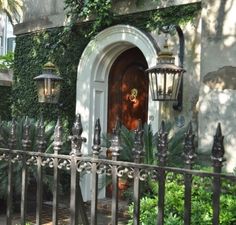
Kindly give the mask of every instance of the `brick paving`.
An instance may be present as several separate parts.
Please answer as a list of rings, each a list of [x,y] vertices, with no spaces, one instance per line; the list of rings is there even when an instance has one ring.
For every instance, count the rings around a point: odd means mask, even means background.
[[[98,201],[98,225],[109,225],[111,220],[111,199],[104,199]],[[59,205],[58,211],[59,221],[59,225],[69,225],[70,223],[70,219],[69,208],[67,205],[63,204],[64,205]],[[46,202],[43,204],[42,211],[42,224],[45,225],[52,225],[52,209],[51,202]],[[127,213],[128,207],[128,206],[127,202],[123,201],[119,201],[119,213],[118,211],[119,219],[119,225],[126,225],[129,218]],[[27,221],[31,223],[31,224],[35,224],[35,213],[28,213],[27,216]],[[20,216],[21,215],[18,214],[14,215],[14,216],[12,224],[16,225],[20,224]],[[1,215],[0,216],[0,225],[4,225],[6,224],[5,220],[5,216]],[[90,215],[90,203],[85,203],[85,205],[88,216]]]

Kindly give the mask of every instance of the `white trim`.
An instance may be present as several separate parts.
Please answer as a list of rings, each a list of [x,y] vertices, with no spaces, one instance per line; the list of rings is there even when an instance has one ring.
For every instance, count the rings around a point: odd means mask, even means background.
[[[84,131],[83,136],[87,138],[87,142],[83,147],[82,152],[86,154],[91,152],[91,148],[93,136],[93,130],[96,118],[100,118],[101,124],[102,132],[106,132],[107,126],[107,111],[108,89],[108,77],[110,69],[114,61],[121,53],[130,48],[135,47],[139,48],[142,52],[146,60],[149,67],[154,66],[156,62],[156,58],[158,49],[150,35],[134,27],[127,25],[117,25],[108,28],[99,33],[94,39],[89,42],[82,55],[78,66],[77,79],[76,110],[76,112],[81,114]],[[153,102],[149,93],[149,99],[148,114],[149,118],[154,118],[153,124],[153,128],[158,127],[159,105],[157,102]]]

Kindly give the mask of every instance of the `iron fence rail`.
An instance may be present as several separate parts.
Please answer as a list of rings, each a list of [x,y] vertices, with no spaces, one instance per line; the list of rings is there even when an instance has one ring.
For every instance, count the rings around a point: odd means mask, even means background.
[[[100,123],[97,119],[94,131],[94,136],[91,156],[84,156],[81,151],[82,143],[86,141],[82,136],[83,129],[80,116],[77,116],[72,131],[70,138],[71,142],[71,151],[69,155],[60,154],[63,145],[62,138],[62,126],[59,118],[55,129],[53,146],[54,154],[44,153],[45,148],[44,125],[43,121],[39,122],[37,134],[37,152],[28,151],[31,146],[31,142],[29,133],[30,125],[28,121],[25,122],[22,140],[23,150],[16,150],[16,125],[13,120],[9,141],[9,148],[0,148],[0,161],[5,161],[8,165],[8,191],[7,198],[6,225],[12,224],[13,184],[14,175],[13,166],[17,164],[21,165],[21,225],[26,224],[27,211],[26,210],[29,169],[32,167],[36,168],[37,187],[36,198],[36,225],[42,224],[42,212],[43,168],[49,168],[53,173],[53,196],[52,219],[53,225],[58,225],[58,204],[59,182],[60,170],[64,169],[70,171],[70,225],[77,225],[80,219],[84,225],[90,224],[97,225],[97,220],[98,188],[99,174],[104,174],[112,176],[112,200],[111,213],[112,215],[111,224],[116,225],[118,222],[118,207],[119,203],[118,194],[118,178],[125,175],[133,180],[133,199],[134,203],[133,218],[133,224],[136,225],[140,224],[140,183],[150,177],[158,183],[158,202],[157,204],[158,212],[156,224],[163,225],[165,220],[165,207],[166,175],[171,172],[175,174],[182,174],[184,178],[184,225],[191,225],[192,181],[194,176],[207,177],[212,178],[213,191],[212,204],[213,213],[212,224],[219,225],[221,185],[221,180],[226,179],[236,183],[236,176],[232,174],[226,174],[221,171],[224,160],[224,154],[223,137],[221,131],[220,125],[218,125],[212,150],[213,172],[201,171],[192,169],[196,157],[194,143],[194,137],[191,122],[185,136],[183,154],[185,164],[185,168],[169,167],[166,165],[168,153],[168,134],[165,129],[165,125],[163,121],[161,127],[158,133],[157,148],[157,153],[158,165],[150,165],[142,163],[144,154],[143,137],[143,130],[140,122],[137,128],[134,132],[134,143],[133,148],[134,162],[129,162],[117,161],[121,150],[120,123],[118,120],[112,134],[111,143],[112,160],[99,158],[101,152]],[[85,172],[91,174],[91,205],[90,220],[89,220],[83,204],[83,200],[79,183],[79,177]]]

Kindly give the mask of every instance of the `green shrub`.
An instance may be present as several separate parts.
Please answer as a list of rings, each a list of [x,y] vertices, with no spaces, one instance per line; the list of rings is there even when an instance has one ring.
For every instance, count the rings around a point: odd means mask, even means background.
[[[197,225],[201,224],[208,225],[212,224],[212,182],[210,178],[206,178],[194,177],[193,181],[192,196],[192,212],[191,225]],[[166,185],[165,206],[165,224],[172,225],[183,225],[184,205],[184,194],[183,177],[179,175],[168,174],[167,179]],[[235,194],[236,189],[236,185],[224,180],[222,184],[222,194],[220,200],[221,204],[220,219],[220,225],[232,225],[236,223],[236,198]],[[157,195],[157,189],[158,191],[157,183],[153,181],[149,181],[149,185],[153,191],[149,195],[142,198],[141,201],[141,205],[140,220],[142,225],[152,225],[156,224],[157,216],[157,204],[158,200]],[[129,209],[129,213],[132,218],[133,209],[133,205],[130,205]],[[133,225],[133,222],[129,220],[129,225]]]
[[[0,55],[0,70],[5,70],[12,69],[14,64],[14,54],[13,52],[9,52],[5,55]]]
[[[7,194],[8,172],[8,161],[0,161],[0,198],[6,198]],[[44,152],[49,153],[53,153],[53,147],[54,131],[56,123],[54,121],[50,122],[45,122],[45,134],[46,148]],[[0,148],[8,148],[8,143],[11,125],[12,125],[12,121],[0,121]],[[13,171],[14,177],[13,182],[14,194],[19,196],[21,189],[18,187],[21,187],[21,170],[22,166],[21,163],[15,163],[13,167]],[[22,149],[23,126],[25,122],[25,118],[16,118],[16,130],[17,136],[16,149]],[[38,123],[35,119],[29,118],[28,120],[30,124],[30,131],[31,149],[28,151],[37,151],[36,144],[36,130]],[[53,179],[51,171],[44,168],[43,173],[43,178],[44,188],[48,190],[48,191],[52,190],[53,183]],[[63,138],[64,144],[61,154],[66,154],[70,151],[69,144],[67,140],[68,135],[68,131],[66,131]],[[36,179],[37,175],[36,167],[30,165],[29,169],[30,177],[29,175],[28,183]],[[65,123],[63,127],[67,125]]]

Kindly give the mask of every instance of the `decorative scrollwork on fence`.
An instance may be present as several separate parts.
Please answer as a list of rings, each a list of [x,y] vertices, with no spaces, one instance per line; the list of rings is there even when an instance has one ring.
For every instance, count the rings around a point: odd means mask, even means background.
[[[37,156],[30,156],[30,157],[26,159],[26,164],[29,165],[37,165]]]
[[[150,170],[148,169],[140,169],[139,172],[139,177],[140,181],[145,181],[149,178],[147,177],[150,177]]]
[[[70,170],[71,168],[71,161],[68,159],[59,159],[58,166],[59,169],[63,169]]]
[[[107,176],[111,176],[112,174],[112,165],[108,164],[110,165],[106,165],[106,174]]]
[[[102,174],[106,173],[107,167],[108,166],[102,163],[98,163],[97,166],[97,174]]]
[[[0,155],[0,161],[1,161],[6,159],[6,154],[4,153]]]
[[[13,154],[11,161],[13,163],[20,162],[22,159],[23,158],[22,155],[18,154],[14,155]]]
[[[91,162],[88,162],[80,161],[78,162],[77,163],[77,171],[80,173],[84,172],[89,173],[91,172],[91,164],[92,166]]]
[[[53,160],[53,158],[43,158],[42,161],[41,165],[44,167],[48,166],[51,160]]]
[[[130,167],[118,166],[117,169],[117,176],[119,177],[128,176],[129,174],[130,178],[133,178],[132,174],[133,174],[134,169]]]

